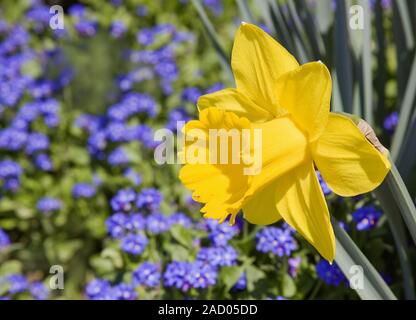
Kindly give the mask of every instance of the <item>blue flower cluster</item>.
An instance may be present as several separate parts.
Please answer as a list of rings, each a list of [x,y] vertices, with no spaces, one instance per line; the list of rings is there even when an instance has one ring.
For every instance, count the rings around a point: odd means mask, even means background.
[[[0,188],[2,187],[3,188],[7,191],[17,191],[20,185],[20,177],[22,173],[22,169],[21,169],[20,165],[13,161],[9,160],[2,160],[4,161],[0,161]]]
[[[74,4],[69,9],[69,14],[73,21],[74,26],[79,36],[84,37],[93,37],[97,32],[98,24],[94,17],[92,13],[87,10],[83,5],[79,4]]]
[[[219,224],[216,220],[206,219],[198,227],[208,233],[208,238],[211,242],[212,246],[199,248],[195,262],[174,261],[167,265],[164,275],[164,284],[168,287],[174,287],[185,292],[192,288],[199,289],[203,289],[216,284],[218,275],[219,268],[226,266],[232,266],[237,264],[238,252],[227,242],[239,233],[238,227],[225,224]]]
[[[172,225],[178,224],[186,227],[191,226],[192,220],[187,216],[182,213],[176,213],[168,216],[158,213],[152,213],[147,216],[140,213],[117,212],[109,217],[106,222],[108,233],[115,239],[121,240],[121,248],[126,252],[136,255],[140,255],[148,244],[148,239],[145,233],[146,232],[150,235],[155,235],[168,231]],[[128,211],[135,210],[132,205]],[[123,208],[126,208],[126,202],[124,204]]]
[[[160,284],[161,276],[160,265],[155,263],[149,262],[143,262],[133,273],[133,283],[135,286],[142,285],[148,287],[158,287]]]
[[[128,119],[134,115],[144,114],[151,118],[157,115],[156,103],[153,97],[147,94],[135,93],[128,93],[123,96],[121,101],[109,107],[106,116],[96,116],[85,114],[78,117],[75,122],[76,126],[85,130],[88,134],[87,147],[91,155],[100,160],[106,160],[111,166],[121,166],[126,167],[130,162],[127,154],[122,146],[123,143],[135,141],[140,141],[144,147],[150,149],[154,148],[157,145],[153,139],[153,129],[145,124],[128,124]]]
[[[112,286],[108,280],[99,279],[95,279],[88,283],[85,290],[85,294],[88,299],[95,300],[137,300],[137,294],[134,289],[132,285],[124,283],[120,283],[116,285]]]
[[[167,264],[162,275],[161,264],[147,261],[139,265],[132,273],[132,286],[158,287],[163,276],[163,284],[167,287],[174,287],[184,292],[192,288],[203,289],[215,285],[217,281],[219,268],[226,266],[237,265],[238,253],[228,242],[240,232],[239,227],[226,224],[219,224],[216,220],[208,219],[196,225],[197,228],[205,231],[212,246],[199,248],[199,243],[195,244],[199,249],[194,262],[174,261]],[[190,217],[181,212],[174,213],[168,216],[161,214],[158,210],[163,199],[160,193],[155,189],[144,189],[137,193],[132,189],[121,189],[111,200],[111,206],[116,212],[108,218],[106,223],[109,234],[115,239],[119,239],[122,251],[135,255],[141,255],[149,242],[148,238],[166,232],[175,224],[188,228],[192,228],[194,224]],[[109,282],[100,282],[90,284],[100,294],[94,294],[87,287],[87,296],[93,299],[98,298],[109,298]],[[237,287],[243,290],[243,283],[238,283]]]
[[[192,288],[200,289],[204,289],[208,287],[216,284],[218,274],[216,269],[212,266],[198,261],[192,262],[175,261],[167,265],[166,270],[163,277],[164,281],[164,285],[168,287],[174,287],[180,290],[185,292]]]
[[[62,202],[58,199],[50,197],[44,197],[40,199],[39,200],[36,206],[39,211],[45,214],[49,214],[53,212],[58,211],[60,210],[62,206]]]
[[[197,255],[197,260],[204,264],[213,266],[214,267],[231,266],[236,265],[237,261],[238,255],[237,251],[231,246],[227,245],[227,246],[201,248]]]
[[[123,189],[118,191],[116,195],[112,197],[111,202],[111,206],[114,211],[118,211],[129,212],[132,210],[137,196],[134,190],[132,189]]]
[[[328,261],[321,259],[316,266],[316,271],[319,278],[325,281],[326,284],[334,286],[338,286],[343,283],[346,284],[348,283],[346,277],[335,262],[331,264]]]
[[[226,221],[220,225],[217,220],[211,219],[205,219],[199,227],[200,228],[208,233],[208,237],[211,242],[213,246],[224,246],[234,237],[239,234],[240,230],[237,224],[231,225]]]
[[[172,216],[175,220],[174,222],[172,218],[161,214],[158,211],[163,198],[158,190],[150,188],[143,188],[138,194],[131,188],[119,190],[115,196],[111,200],[111,207],[116,212],[107,219],[106,223],[109,234],[116,239],[120,239],[120,243],[122,250],[134,255],[138,255],[142,253],[148,244],[148,239],[145,233],[146,230],[149,234],[157,234],[165,232],[169,229],[172,224],[179,220],[180,216],[176,215]],[[146,212],[149,215],[145,216]]]
[[[383,126],[386,131],[390,134],[392,135],[394,132],[398,124],[399,120],[399,116],[398,112],[395,111],[390,114],[384,119]]]
[[[295,231],[290,227],[286,225],[281,228],[275,227],[266,227],[260,230],[256,235],[256,248],[259,252],[268,253],[272,253],[280,257],[286,256],[290,256],[294,250],[298,249],[298,245],[293,235]]]
[[[59,91],[72,79],[72,72],[64,63],[60,65],[61,71],[56,78],[52,79],[48,76],[46,60],[49,64],[55,64],[58,60],[62,62],[62,55],[59,49],[44,49],[34,50],[31,46],[32,37],[28,31],[33,31],[37,33],[44,32],[49,23],[50,16],[48,7],[38,2],[32,2],[25,15],[30,25],[9,24],[1,19],[0,42],[0,63],[2,67],[0,71],[0,109],[1,121],[7,118],[7,123],[2,123],[0,131],[0,150],[8,151],[14,153],[21,152],[30,157],[36,167],[43,171],[53,171],[53,165],[49,152],[50,141],[49,132],[59,125],[60,103],[51,96]],[[10,179],[7,184],[6,189],[16,190],[18,186],[16,179]],[[47,127],[41,133],[38,128],[41,122]],[[27,65],[39,71],[29,73]]]
[[[136,65],[131,72],[121,76],[120,75],[119,84],[120,89],[124,91],[130,90],[138,83],[156,78],[158,79],[163,93],[169,96],[173,91],[172,83],[178,78],[179,70],[175,60],[175,51],[181,43],[190,43],[194,41],[193,34],[185,32],[178,31],[174,25],[170,24],[160,24],[153,27],[141,29],[136,35],[137,41],[144,49],[138,50],[131,50],[129,55],[130,61]]]
[[[373,206],[369,205],[370,206],[365,206],[360,208],[354,212],[352,214],[354,222],[356,222],[356,229],[360,231],[363,231],[373,229],[377,224],[379,220],[382,215],[382,212]]]
[[[72,190],[72,194],[75,199],[82,198],[91,198],[95,196],[96,192],[96,188],[94,185],[87,183],[78,183],[74,185]]]
[[[18,295],[27,294],[33,299],[40,300],[46,300],[49,295],[49,290],[41,281],[36,281],[30,282],[24,275],[16,273],[17,274],[10,274],[0,277],[0,299],[10,299],[14,298]]]
[[[142,190],[138,195],[136,204],[138,209],[144,210],[148,210],[150,212],[154,212],[158,210],[163,199],[161,193],[157,190],[153,188],[149,188],[151,189],[142,189]]]
[[[8,235],[4,230],[0,228],[0,252],[4,249],[9,246],[10,242],[10,239]]]

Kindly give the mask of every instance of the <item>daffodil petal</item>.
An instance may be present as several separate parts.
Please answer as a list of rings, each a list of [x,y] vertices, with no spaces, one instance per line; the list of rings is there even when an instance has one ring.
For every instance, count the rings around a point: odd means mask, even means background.
[[[248,189],[248,184],[249,176],[243,174],[244,166],[243,162],[236,164],[229,163],[225,164],[211,163],[210,158],[210,129],[232,129],[236,130],[249,129],[251,125],[247,119],[242,117],[240,118],[233,113],[222,110],[212,107],[201,111],[199,115],[199,120],[194,120],[187,123],[184,128],[185,140],[185,147],[183,153],[183,158],[186,164],[180,170],[179,177],[183,184],[189,189],[193,191],[193,200],[206,204],[201,210],[205,217],[213,218],[222,221],[230,214],[235,216],[240,209],[246,192]],[[201,153],[204,155],[201,162],[191,161],[191,156]],[[228,151],[233,150],[230,145],[232,141],[227,141]],[[194,137],[198,137],[197,142],[193,141]],[[191,132],[198,129],[196,133]],[[193,138],[188,140],[189,137]]]
[[[237,213],[241,207],[242,199],[247,189],[248,177],[241,174],[242,170],[238,165],[229,165],[226,171],[223,167],[206,164],[196,164],[192,165],[186,165],[181,168],[179,177],[182,182],[188,189],[193,190],[193,198],[195,201],[205,203],[205,205],[200,211],[205,213],[205,217],[223,220],[230,214]]]
[[[198,107],[200,111],[210,107],[215,107],[227,111],[235,113],[238,117],[245,117],[252,122],[263,122],[271,119],[273,116],[271,113],[255,104],[255,103],[251,101],[241,92],[239,92],[235,89],[230,88],[222,90],[209,94],[201,96],[198,101]]]
[[[299,166],[289,172],[277,180],[276,187],[276,206],[283,219],[303,236],[310,244],[314,246],[325,259],[332,262],[335,256],[335,241],[334,234],[330,220],[327,205],[314,169],[312,161],[310,163]]]
[[[380,185],[386,176],[390,169],[391,165],[387,157],[382,154],[368,141],[351,119],[340,114],[330,113],[329,120],[324,132],[313,146],[313,158],[323,178],[330,188],[338,195],[347,197],[370,192]]]
[[[261,29],[251,24],[242,24],[236,34],[232,51],[232,67],[238,90],[244,93],[254,102],[274,115],[279,114],[275,89],[277,80],[281,75],[292,70],[296,69],[299,65],[295,58],[281,45],[265,32]]]
[[[332,85],[331,76],[328,70],[324,64],[319,62],[313,62],[305,64],[294,70],[283,75],[277,82],[277,95],[280,106],[292,114],[296,122],[308,133],[310,141],[314,141],[321,135],[325,128],[327,122],[330,109],[330,104]]]
[[[276,182],[269,185],[262,190],[248,201],[243,207],[244,218],[248,221],[253,224],[262,225],[267,225],[272,224],[280,220],[281,216],[277,210],[275,201],[276,187],[277,189]]]
[[[249,194],[263,188],[280,176],[284,174],[308,159],[308,145],[306,137],[290,116],[285,116],[260,124],[252,124],[253,130],[261,130],[262,134],[262,141],[261,145],[262,153],[262,163],[261,172],[253,176],[250,187]]]

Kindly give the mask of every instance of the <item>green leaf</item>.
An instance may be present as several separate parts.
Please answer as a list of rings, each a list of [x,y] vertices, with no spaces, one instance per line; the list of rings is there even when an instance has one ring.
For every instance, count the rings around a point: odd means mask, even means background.
[[[325,54],[326,48],[325,50],[325,45],[321,34],[318,29],[316,18],[314,16],[311,11],[311,7],[306,3],[306,0],[296,0],[295,4],[299,13],[299,15],[304,24],[304,29],[309,41],[313,51],[313,60],[322,60],[322,58]],[[333,12],[329,12],[329,16],[333,16]],[[323,0],[319,2],[324,2]]]
[[[371,44],[372,46],[371,25],[371,15],[370,0],[361,0],[360,2],[364,9],[365,14],[363,35],[362,54],[362,90],[364,109],[364,118],[370,125],[374,126],[373,111],[373,99],[372,94],[373,90],[372,67],[372,51]]]
[[[416,148],[413,147],[414,141],[416,141],[416,112],[414,112],[412,118],[411,122],[408,127],[405,139],[401,149],[400,155],[396,161],[396,164],[401,175],[409,190],[409,193],[413,195],[416,193],[416,170],[414,170],[416,163]]]
[[[290,32],[287,24],[287,20],[279,6],[276,2],[272,0],[264,1],[264,3],[268,2],[268,9],[270,12],[270,16],[272,20],[275,27],[276,33],[279,39],[287,50],[293,54],[299,49],[296,45],[296,37],[294,38],[292,37],[292,33]]]
[[[247,0],[236,0],[236,1],[242,17],[244,22],[251,23],[255,23],[253,16],[248,5]]]
[[[399,258],[402,274],[403,272],[403,284],[406,299],[412,300],[416,299],[415,294],[414,280],[412,274],[412,268],[408,253],[409,248],[407,242],[407,237],[402,219],[401,220],[400,211],[396,203],[396,201],[390,188],[389,189],[388,178],[373,192],[379,201],[388,220],[393,236],[396,248],[396,251]]]
[[[134,142],[123,146],[123,149],[125,152],[129,161],[130,162],[134,164],[140,164],[143,160],[141,155],[139,143]]]
[[[21,70],[23,75],[26,75],[36,79],[37,78],[42,74],[42,68],[37,60],[31,60],[25,63],[24,63]]]
[[[17,260],[11,260],[7,261],[4,261],[0,266],[0,276],[2,276],[10,274],[21,273],[23,267],[21,262]]]
[[[282,293],[284,297],[289,297],[287,298],[293,297],[296,293],[296,285],[292,277],[286,273],[283,275],[282,282]]]
[[[265,277],[265,273],[260,269],[257,267],[253,265],[245,265],[244,268],[246,273],[247,279],[247,288],[249,292],[254,290],[254,286],[257,281],[264,278]]]
[[[229,291],[237,282],[244,271],[244,268],[241,266],[227,266],[222,268],[221,267],[219,278],[220,276],[221,282],[225,283],[225,287],[226,291]]]
[[[187,249],[181,245],[166,243],[164,244],[164,248],[170,255],[172,260],[181,261],[188,261],[191,257],[191,256],[188,249]]]
[[[187,229],[180,225],[174,225],[170,230],[171,234],[174,238],[177,241],[181,244],[188,248],[192,247],[192,237],[191,233]]]
[[[55,251],[60,261],[64,262],[68,262],[74,255],[82,246],[83,244],[81,240],[70,240],[62,242],[56,244]]]
[[[292,28],[294,32],[293,33],[293,37],[295,38],[295,42],[299,50],[301,61],[301,63],[306,63],[313,59],[312,49],[307,37],[305,30],[297,11],[295,4],[293,0],[287,0],[287,6],[290,19],[291,17],[291,22],[293,26]]]
[[[123,259],[119,249],[112,248],[105,248],[101,254],[101,255],[103,258],[111,260],[113,264],[116,268],[122,268],[123,266]]]
[[[223,68],[230,83],[234,83],[234,78],[232,73],[230,64],[230,60],[228,56],[223,49],[219,41],[219,38],[200,1],[201,0],[191,0],[200,18],[206,32],[220,59],[221,64]]]
[[[412,199],[397,169],[393,163],[392,167],[390,172],[383,183],[387,183],[388,188],[392,195],[391,197],[391,201],[394,201],[399,209],[412,237],[415,244],[416,244],[416,209]]]
[[[96,270],[98,274],[102,275],[110,273],[114,271],[115,267],[113,261],[110,259],[99,256],[96,256],[91,258],[90,262],[92,267]]]
[[[316,2],[316,9],[317,17],[316,21],[318,25],[319,30],[321,34],[327,34],[333,22],[334,18],[332,7],[332,0],[320,0]]]
[[[344,111],[350,113],[352,112],[353,82],[351,54],[349,44],[349,39],[347,23],[347,19],[346,2],[342,0],[337,0],[336,4],[334,30],[334,45],[335,65],[340,95]]]
[[[89,163],[89,155],[85,148],[73,145],[72,145],[65,146],[66,150],[65,151],[67,159],[72,162],[81,166],[84,165],[88,165]],[[62,155],[57,153],[56,157],[61,157]]]
[[[397,5],[398,10],[400,15],[406,41],[407,49],[411,51],[414,47],[414,38],[413,29],[412,27],[410,15],[409,16],[410,11],[406,1],[404,0],[396,0],[395,2]]]
[[[412,114],[413,108],[415,102],[416,82],[416,56],[415,54],[411,69],[410,74],[407,85],[400,111],[399,121],[395,131],[391,148],[391,156],[395,162],[399,156],[401,149],[403,145],[403,141],[405,137],[409,122],[412,118]]]
[[[343,104],[342,102],[339,84],[337,75],[336,70],[333,70],[331,76],[333,80],[332,102],[331,105],[331,111],[336,112],[344,112]]]

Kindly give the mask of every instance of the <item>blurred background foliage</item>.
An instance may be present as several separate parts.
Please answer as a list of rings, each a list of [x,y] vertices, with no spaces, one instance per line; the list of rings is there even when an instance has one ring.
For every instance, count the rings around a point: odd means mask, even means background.
[[[332,110],[353,113],[367,120],[389,150],[414,200],[416,191],[415,176],[416,150],[414,142],[416,131],[415,93],[416,89],[415,33],[416,7],[415,1],[282,0],[276,1],[214,0],[142,1],[138,0],[76,1],[4,0],[0,7],[0,297],[15,299],[80,299],[243,298],[266,299],[356,299],[360,296],[351,288],[337,264],[331,265],[322,260],[309,244],[283,223],[265,227],[253,226],[239,219],[234,227],[202,219],[198,204],[194,203],[177,178],[179,165],[158,166],[153,159],[153,131],[163,127],[175,129],[175,121],[196,118],[196,99],[202,94],[233,85],[228,66],[234,33],[242,21],[255,23],[275,37],[302,63],[321,59],[331,70],[334,82]],[[397,212],[396,202],[382,203],[381,199],[393,199],[390,189],[350,199],[335,196],[320,177],[332,216],[355,242],[398,298],[414,298],[414,276],[415,246],[404,226],[412,223],[396,215],[393,229],[385,211],[390,203]],[[50,265],[62,265],[65,272],[65,290],[49,290]],[[349,27],[350,8],[354,3],[364,7],[365,29],[356,31]],[[50,5],[63,5],[65,30],[53,30],[49,27]]]

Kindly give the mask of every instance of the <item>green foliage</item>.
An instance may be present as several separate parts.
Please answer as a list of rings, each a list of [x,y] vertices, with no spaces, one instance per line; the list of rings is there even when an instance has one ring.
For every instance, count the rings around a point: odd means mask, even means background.
[[[129,125],[147,124],[154,129],[164,127],[172,109],[182,105],[192,118],[198,114],[195,105],[181,98],[182,90],[188,87],[196,87],[203,91],[215,83],[222,82],[228,87],[234,86],[229,64],[233,35],[241,20],[266,25],[273,35],[302,62],[320,59],[331,68],[334,82],[333,110],[353,113],[368,120],[375,128],[386,146],[392,146],[392,155],[405,181],[394,170],[384,185],[375,194],[377,199],[370,194],[356,199],[343,199],[331,194],[326,197],[332,214],[347,225],[348,235],[334,223],[339,241],[337,263],[346,274],[353,263],[364,266],[367,290],[356,292],[343,283],[337,287],[327,285],[317,277],[315,266],[320,259],[315,250],[299,235],[295,236],[298,248],[292,255],[302,259],[295,273],[289,273],[289,258],[256,250],[256,235],[260,228],[243,222],[240,233],[228,242],[238,253],[236,265],[219,267],[217,284],[205,290],[191,289],[185,292],[162,285],[154,289],[140,286],[135,289],[140,299],[226,298],[265,299],[280,297],[299,299],[413,298],[415,250],[410,245],[406,225],[415,237],[414,185],[416,153],[412,143],[416,135],[415,90],[415,74],[414,51],[416,11],[410,1],[402,1],[390,8],[382,9],[379,0],[371,13],[372,19],[363,32],[348,29],[348,1],[337,1],[336,11],[332,10],[330,0],[308,1],[268,1],[224,0],[224,14],[216,16],[201,0],[193,0],[185,4],[178,1],[146,1],[148,15],[138,18],[135,7],[143,2],[130,0],[115,8],[109,1],[88,0],[88,13],[100,26],[95,37],[87,38],[78,35],[72,18],[65,16],[67,37],[55,37],[50,29],[38,34],[25,16],[29,1],[1,1],[0,18],[12,23],[20,23],[31,31],[30,46],[39,53],[46,49],[60,49],[74,73],[72,81],[53,96],[60,101],[60,125],[50,129],[41,120],[33,123],[33,129],[47,135],[50,140],[49,154],[54,168],[51,172],[40,171],[28,154],[0,151],[0,160],[11,158],[20,164],[24,172],[18,192],[4,192],[0,181],[0,227],[10,236],[11,244],[0,250],[0,277],[20,273],[35,281],[48,279],[50,265],[62,265],[65,272],[65,289],[62,295],[52,291],[50,298],[83,298],[86,285],[94,278],[108,279],[112,284],[131,282],[134,270],[144,261],[160,262],[162,274],[171,261],[194,261],[201,247],[210,247],[209,231],[196,226],[202,221],[199,206],[188,202],[189,195],[178,180],[179,165],[157,166],[152,152],[137,141],[122,143],[129,162],[129,167],[141,175],[142,183],[138,186],[125,176],[122,169],[92,155],[87,148],[89,135],[74,123],[80,114],[105,115],[109,107],[119,101],[123,93],[117,85],[117,77],[133,70],[135,66],[125,55],[127,51],[158,49],[172,40],[167,36],[161,36],[145,48],[136,41],[137,31],[168,22],[180,30],[194,33],[194,41],[175,45],[174,56],[181,75],[172,83],[173,94],[164,94],[158,78],[132,85],[132,91],[151,94],[155,99],[159,113],[154,119],[141,115],[129,118]],[[195,220],[193,229],[174,224],[166,232],[156,235],[148,233],[150,243],[139,257],[120,250],[120,241],[109,236],[105,220],[113,213],[109,202],[118,190],[129,187],[138,192],[147,187],[155,187],[164,195],[160,210],[165,217],[180,211]],[[379,221],[376,228],[367,232],[357,231],[351,214],[365,205],[381,205],[387,217]],[[22,66],[22,74],[38,79],[46,72],[52,78],[63,68],[51,59],[37,57]],[[74,199],[72,187],[79,182],[96,183],[97,194],[91,199]],[[44,215],[36,207],[38,200],[46,196],[60,198],[63,207],[57,212]],[[401,111],[397,134],[392,138],[382,127],[382,121],[393,110]],[[127,25],[126,34],[117,40],[109,36],[108,28],[116,18]],[[10,108],[0,114],[0,129],[6,128],[16,111]],[[246,290],[237,291],[234,287],[244,273],[246,277]],[[0,283],[0,296],[7,295],[9,285]],[[390,276],[393,283],[387,287],[379,273]],[[26,92],[18,107],[32,99]],[[366,9],[370,11],[369,1],[359,1]],[[117,144],[110,142],[107,149],[113,150]],[[16,298],[27,298],[26,292]]]

